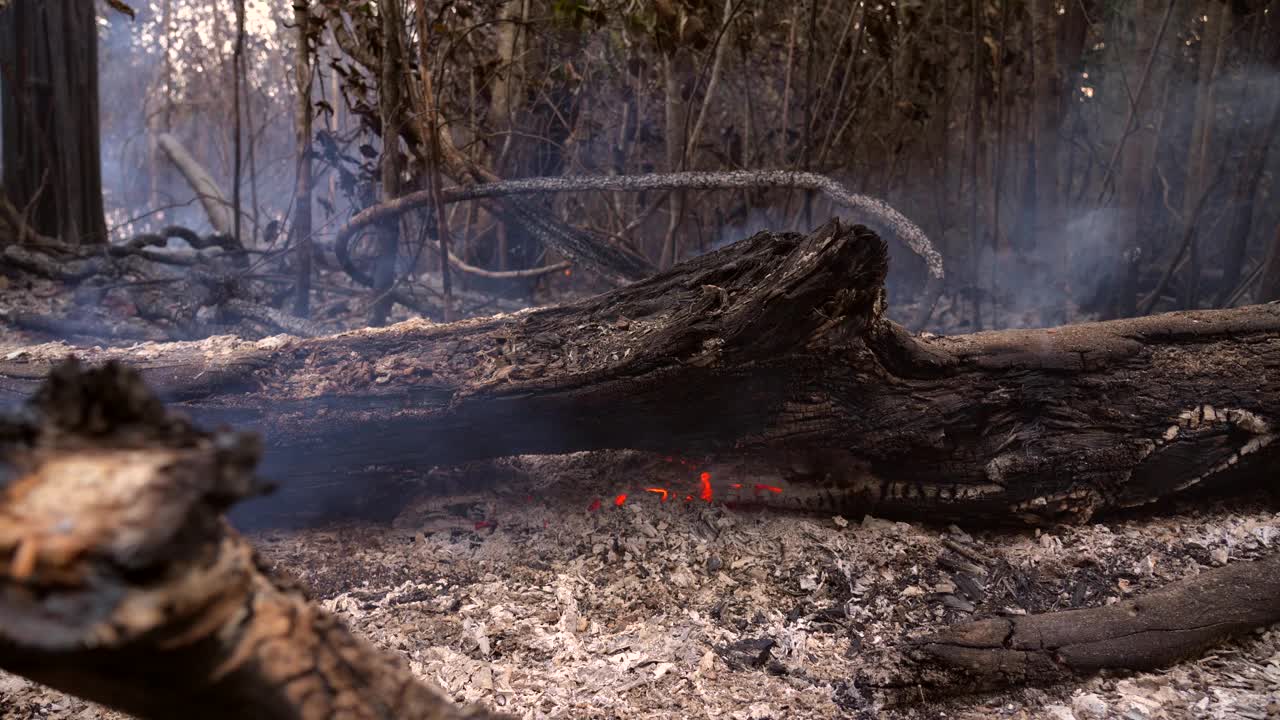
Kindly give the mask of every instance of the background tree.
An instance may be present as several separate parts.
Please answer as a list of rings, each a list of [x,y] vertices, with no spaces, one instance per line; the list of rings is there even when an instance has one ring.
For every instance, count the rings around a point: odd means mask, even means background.
[[[337,231],[355,213],[383,199],[429,188],[436,171],[445,185],[534,176],[621,175],[670,170],[810,169],[889,202],[922,225],[948,260],[947,281],[924,292],[925,266],[896,244],[889,286],[895,310],[918,327],[945,331],[1047,324],[1181,308],[1239,304],[1262,298],[1262,270],[1280,215],[1274,199],[1280,165],[1270,124],[1280,76],[1269,57],[1276,42],[1273,2],[1205,0],[1137,0],[1131,3],[1037,0],[768,3],[761,0],[630,2],[611,0],[427,0],[388,26],[378,4],[316,0],[309,8],[306,34],[299,33],[293,11],[263,0],[245,0],[244,145],[246,242],[286,259],[280,274],[325,283],[325,254]],[[141,9],[137,22],[100,24],[104,164],[107,219],[125,237],[176,222],[207,231],[185,183],[149,150],[160,131],[171,132],[228,191],[234,177],[232,5],[169,0]],[[440,239],[450,237],[454,290],[532,300],[601,287],[589,272],[540,273],[564,258],[506,204],[488,201],[402,216],[394,261],[372,232],[352,240],[351,261],[372,278],[381,256],[382,283],[442,292]],[[763,228],[800,228],[843,210],[816,195],[756,187],[729,192],[697,190],[528,196],[523,211],[592,235],[655,266],[684,260]],[[310,139],[315,221],[307,232],[298,182]],[[398,140],[388,142],[382,121],[385,97],[400,97]],[[310,56],[315,83],[299,88],[295,66]],[[317,267],[302,267],[311,253],[291,252],[310,238]]]
[[[3,141],[0,148],[5,196],[33,231],[71,243],[102,243],[107,239],[103,205],[99,138],[98,51],[95,3],[86,2],[43,2],[39,0],[14,0],[0,10],[0,105],[2,109]]]

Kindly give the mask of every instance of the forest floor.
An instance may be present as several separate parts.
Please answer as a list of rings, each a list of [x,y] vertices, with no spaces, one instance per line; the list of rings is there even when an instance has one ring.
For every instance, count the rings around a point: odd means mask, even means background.
[[[883,650],[905,637],[974,618],[1102,605],[1232,561],[1280,551],[1280,506],[1273,498],[1211,503],[1198,499],[1084,525],[1023,532],[989,531],[726,505],[697,498],[699,467],[681,460],[656,480],[652,462],[625,456],[612,463],[584,455],[518,460],[515,474],[471,469],[441,484],[439,471],[422,481],[437,492],[407,504],[392,523],[353,519],[305,529],[257,531],[250,536],[272,568],[303,580],[318,601],[380,647],[405,655],[415,672],[457,700],[476,701],[528,718],[934,718],[1227,718],[1280,719],[1280,626],[1263,630],[1161,672],[949,699],[923,696],[917,705],[880,712],[850,681]],[[77,319],[82,327],[106,330],[137,315],[128,301],[78,304],[53,282],[13,283],[0,276],[0,314]],[[117,718],[123,716],[0,672],[0,718]],[[0,332],[0,356],[49,339],[94,345],[93,338],[11,325]],[[965,307],[944,298],[934,313],[933,329],[964,332]],[[989,560],[983,576],[966,575],[948,560],[958,544]],[[335,307],[326,321],[336,329],[363,322],[355,305]],[[225,330],[248,338],[274,333],[242,324]],[[1001,322],[1017,326],[1045,324],[1046,317],[1007,317]],[[715,482],[753,486],[760,478],[718,475]],[[667,503],[644,489],[656,485],[670,490]]]
[[[389,523],[350,521],[302,530],[254,532],[251,537],[271,568],[303,580],[316,600],[378,646],[405,656],[416,673],[459,701],[475,701],[527,718],[935,718],[1254,718],[1280,718],[1280,626],[1260,631],[1161,672],[1099,678],[1042,689],[1023,689],[951,699],[927,697],[915,706],[877,712],[850,680],[884,648],[911,634],[978,617],[1108,604],[1220,564],[1262,556],[1280,545],[1280,515],[1273,500],[1201,501],[1046,531],[1001,532],[742,507],[679,497],[685,490],[664,477],[671,499],[637,489],[639,463],[622,458],[622,474],[601,474],[599,458],[581,455],[517,460],[526,481],[456,479],[448,493],[420,496]],[[15,677],[0,674],[0,718],[121,717]],[[959,544],[988,559],[986,577],[960,577],[945,557]],[[689,480],[691,494],[699,483],[696,468]]]

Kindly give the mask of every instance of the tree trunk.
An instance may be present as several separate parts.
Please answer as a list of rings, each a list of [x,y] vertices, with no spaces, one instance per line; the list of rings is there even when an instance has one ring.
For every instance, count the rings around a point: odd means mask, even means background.
[[[1266,205],[1258,194],[1269,159],[1280,139],[1280,93],[1271,99],[1271,112],[1247,153],[1233,188],[1233,213],[1225,253],[1223,278],[1217,304],[1221,306],[1227,303],[1235,290],[1243,268],[1255,220],[1261,218]],[[1265,14],[1259,20],[1260,26],[1255,47],[1259,49],[1257,55],[1276,73],[1280,73],[1280,0],[1272,0]],[[1260,82],[1251,82],[1246,86],[1240,99],[1242,103],[1252,100],[1250,92],[1261,85],[1265,87],[1266,77]]]
[[[1115,177],[1115,196],[1116,216],[1111,228],[1109,246],[1118,253],[1119,276],[1113,281],[1110,314],[1115,317],[1128,317],[1136,313],[1138,260],[1143,249],[1143,215],[1148,186],[1153,172],[1157,137],[1154,127],[1155,98],[1167,69],[1167,63],[1158,57],[1169,16],[1178,0],[1137,0],[1135,12],[1135,46],[1124,71],[1130,89],[1118,88],[1117,92],[1134,94],[1128,124],[1121,129],[1118,152],[1119,169]]]
[[[379,5],[382,22],[383,51],[381,57],[381,73],[378,87],[382,136],[381,180],[383,201],[393,200],[400,195],[402,166],[400,148],[400,127],[405,115],[402,97],[402,69],[400,64],[403,53],[401,40],[403,29],[402,0],[388,0]],[[384,325],[393,304],[392,290],[395,280],[395,268],[399,244],[400,222],[397,217],[386,220],[379,229],[377,258],[373,281],[375,296],[370,315],[370,325],[375,327]]]
[[[1194,120],[1188,149],[1187,174],[1182,206],[1184,217],[1189,217],[1191,210],[1208,184],[1212,163],[1209,157],[1212,142],[1215,98],[1214,86],[1223,54],[1223,49],[1232,15],[1230,3],[1212,3],[1207,3],[1204,11],[1207,18],[1199,50],[1195,99],[1192,111]]]
[[[968,256],[970,260],[970,282],[973,286],[973,327],[977,330],[982,330],[981,301],[977,289],[981,276],[981,239],[980,211],[982,195],[979,158],[982,151],[982,106],[980,101],[984,84],[981,79],[986,70],[982,58],[986,49],[982,41],[982,4],[976,0],[970,0],[971,28],[971,82],[969,115],[967,126],[968,175],[970,179],[969,234]]]
[[[677,172],[683,169],[683,160],[686,141],[684,119],[686,111],[686,103],[681,90],[684,73],[684,63],[680,62],[682,54],[678,48],[672,48],[663,54],[664,100],[664,135],[667,165],[670,172]],[[683,219],[685,194],[680,190],[672,190],[668,196],[668,221],[661,248],[658,267],[663,270],[669,269],[679,260],[679,228]]]
[[[102,195],[98,101],[97,32],[95,3],[15,0],[0,8],[0,125],[3,129],[0,157],[3,167],[3,188],[11,203],[28,214],[27,223],[38,234],[62,239],[66,243],[103,243],[107,238]]]
[[[0,568],[0,668],[144,718],[250,718],[312,720],[338,717],[448,719],[492,717],[479,708],[460,709],[414,677],[403,658],[378,651],[307,600],[295,582],[267,575],[249,544],[220,517],[228,506],[262,490],[253,472],[260,449],[253,437],[229,432],[205,433],[168,414],[135,375],[116,366],[85,372],[69,364],[58,369],[18,419],[0,418],[0,468],[10,480],[0,493],[0,553],[12,560]]]
[[[1256,298],[1258,302],[1271,302],[1280,300],[1280,224],[1278,224],[1274,233],[1274,237],[1269,246],[1263,262],[1263,267],[1259,290]]]
[[[310,299],[312,244],[312,193],[313,189],[312,166],[312,69],[309,43],[310,13],[308,0],[294,0],[294,20],[297,27],[296,70],[297,98],[296,116],[297,150],[298,154],[295,192],[294,253],[296,260],[296,283],[293,310],[295,315],[305,318],[310,314]]]
[[[488,129],[499,136],[499,142],[491,151],[488,165],[496,172],[504,173],[507,158],[514,141],[515,114],[521,109],[520,94],[524,90],[525,74],[525,56],[519,51],[527,0],[504,0],[497,9],[497,36],[498,70],[494,73],[490,88],[490,103],[487,114]],[[506,272],[510,259],[510,230],[504,222],[498,222],[496,229],[496,269]]]
[[[173,134],[163,133],[156,138],[157,146],[181,173],[199,199],[214,232],[218,234],[232,235],[234,226],[233,221],[232,206],[212,176],[186,149]]]
[[[519,107],[517,89],[522,89],[524,79],[523,58],[518,51],[518,40],[520,32],[523,0],[504,0],[498,5],[496,22],[498,65],[490,86],[490,103],[487,114],[487,121],[491,130],[500,136],[500,147],[493,154],[490,165],[496,171],[501,172],[502,161],[513,140],[510,132],[514,127],[514,114]]]
[[[1213,136],[1216,94],[1214,88],[1232,15],[1230,3],[1209,3],[1205,15],[1208,19],[1201,44],[1198,62],[1198,75],[1193,112],[1194,120],[1188,151],[1187,172],[1182,201],[1182,215],[1186,223],[1192,223],[1195,208],[1201,201],[1201,196],[1209,190],[1212,168],[1218,161],[1210,156]],[[1191,227],[1189,278],[1182,303],[1182,307],[1195,308],[1198,304],[1201,265],[1196,229]]]
[[[1059,53],[1056,46],[1057,32],[1057,4],[1046,0],[1032,0],[1028,7],[1032,17],[1031,25],[1034,93],[1032,101],[1033,114],[1032,127],[1032,158],[1034,165],[1031,217],[1033,222],[1030,246],[1033,251],[1040,247],[1039,237],[1042,232],[1050,232],[1048,240],[1057,248],[1057,257],[1064,268],[1070,251],[1066,238],[1057,236],[1054,232],[1058,226],[1060,195],[1058,187],[1058,161],[1059,151],[1058,132],[1061,119],[1062,69],[1058,63]]]
[[[1098,511],[1139,505],[1193,488],[1268,478],[1277,458],[1274,430],[1280,410],[1280,306],[1180,313],[1043,330],[1018,330],[942,338],[915,338],[884,317],[885,243],[865,228],[832,222],[808,236],[763,233],[636,284],[570,305],[445,325],[415,322],[315,339],[240,343],[154,345],[142,357],[127,350],[81,350],[89,361],[117,358],[135,363],[152,383],[202,422],[263,430],[269,450],[264,473],[281,484],[291,512],[314,503],[314,483],[359,483],[365,495],[399,468],[420,468],[495,456],[626,448],[717,458],[751,457],[775,464],[793,490],[778,501],[821,510],[951,519],[971,523],[1044,523],[1086,519]],[[62,350],[32,349],[22,360],[0,363],[0,392],[27,392]]]
[[[233,237],[244,245],[244,237],[242,233],[243,212],[242,199],[242,165],[243,121],[245,113],[242,109],[245,73],[244,50],[246,32],[245,28],[246,12],[244,0],[235,0],[234,4],[236,28],[233,55],[233,70],[232,93],[233,97],[232,122],[233,141],[232,208]]]

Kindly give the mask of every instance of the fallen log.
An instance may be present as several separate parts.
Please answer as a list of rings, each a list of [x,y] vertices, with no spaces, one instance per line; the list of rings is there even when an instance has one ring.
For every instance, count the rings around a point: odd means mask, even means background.
[[[183,175],[199,199],[216,234],[230,236],[234,225],[231,204],[208,171],[195,160],[176,137],[167,133],[160,133],[156,139],[157,145]]]
[[[1258,560],[1232,563],[1171,584],[1142,596],[1101,607],[1022,616],[990,618],[963,624],[907,642],[868,662],[856,683],[891,705],[1011,686],[1044,685],[1070,680],[1104,671],[1151,671],[1194,657],[1230,637],[1280,621],[1280,553]]]
[[[459,708],[413,677],[404,659],[378,651],[308,601],[297,586],[264,572],[248,543],[220,517],[227,506],[261,491],[253,472],[260,448],[253,437],[229,432],[207,433],[167,413],[134,372],[112,365],[85,373],[71,363],[56,369],[20,417],[0,421],[0,555],[8,559],[0,568],[0,668],[143,718],[285,718],[311,720],[340,717],[445,719],[491,717],[480,708]]]
[[[220,339],[81,353],[87,361],[125,360],[202,422],[262,430],[268,447],[264,473],[283,484],[291,512],[315,502],[315,484],[356,485],[364,496],[397,471],[499,456],[626,448],[697,457],[767,457],[801,490],[779,500],[820,509],[984,523],[1042,523],[1085,520],[1098,511],[1140,505],[1197,487],[1224,487],[1235,480],[1266,482],[1277,458],[1274,429],[1280,405],[1280,305],[1175,313],[1121,321],[938,338],[913,336],[884,316],[886,246],[872,231],[833,221],[809,235],[763,233],[638,283],[573,304],[442,325],[419,321],[310,340],[276,338],[256,343]],[[59,346],[34,349],[0,366],[0,393],[25,393],[67,349]]]

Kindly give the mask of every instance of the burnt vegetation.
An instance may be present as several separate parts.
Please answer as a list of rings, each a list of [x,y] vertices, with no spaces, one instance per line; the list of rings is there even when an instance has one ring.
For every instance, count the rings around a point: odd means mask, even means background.
[[[1267,713],[1280,677],[1257,659],[1280,643],[1274,490],[1280,393],[1280,2],[1219,0],[719,3],[416,0],[104,4],[8,0],[0,15],[0,668],[138,717],[453,717],[665,714],[770,717],[985,715],[995,705],[1084,720],[1129,702],[1129,716],[1207,712],[1213,678],[1159,685],[1223,643],[1257,694],[1215,695],[1218,714]],[[41,689],[0,675],[0,714],[47,714]]]

